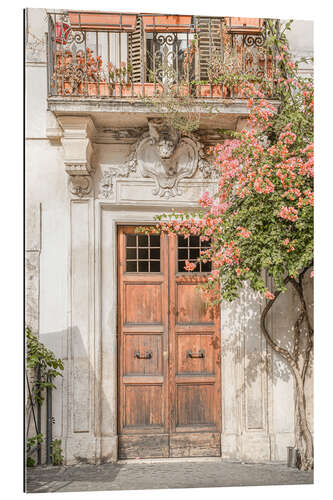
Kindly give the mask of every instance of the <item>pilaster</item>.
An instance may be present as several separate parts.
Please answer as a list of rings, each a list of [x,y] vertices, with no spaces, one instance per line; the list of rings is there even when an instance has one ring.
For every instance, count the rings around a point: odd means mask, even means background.
[[[98,462],[99,454],[99,441],[96,430],[96,409],[98,405],[95,400],[96,391],[99,381],[96,377],[95,355],[94,302],[94,204],[93,175],[95,171],[93,139],[96,133],[95,127],[91,118],[87,116],[66,116],[58,116],[58,122],[63,132],[61,140],[64,157],[64,168],[68,178],[69,211],[70,229],[68,295],[68,370],[65,436],[66,464],[79,463],[83,460],[92,463]]]

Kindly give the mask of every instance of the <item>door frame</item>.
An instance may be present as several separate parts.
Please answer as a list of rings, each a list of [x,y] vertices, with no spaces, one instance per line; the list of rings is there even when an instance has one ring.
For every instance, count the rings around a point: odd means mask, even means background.
[[[93,396],[95,403],[95,430],[98,441],[99,454],[102,458],[107,457],[115,461],[118,460],[118,421],[119,417],[118,404],[118,365],[117,361],[118,345],[117,331],[118,323],[118,252],[117,248],[118,236],[118,226],[151,225],[155,223],[153,217],[160,211],[165,212],[174,208],[178,210],[194,209],[195,205],[179,204],[175,207],[170,204],[142,206],[134,205],[117,205],[101,202],[96,205],[96,255],[95,264],[96,268],[95,277],[95,307],[96,357],[95,367],[96,379],[95,392]],[[220,391],[222,395],[222,372],[220,378]],[[223,400],[221,395],[221,413],[223,414],[222,404]],[[220,432],[222,437],[223,425]],[[224,454],[222,450],[220,459]]]

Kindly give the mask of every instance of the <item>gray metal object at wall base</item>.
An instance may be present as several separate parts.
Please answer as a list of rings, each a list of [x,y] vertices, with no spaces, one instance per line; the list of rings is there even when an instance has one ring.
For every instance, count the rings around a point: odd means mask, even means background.
[[[47,405],[46,412],[46,464],[51,464],[52,461],[51,456],[52,430],[52,425],[53,421],[52,412],[52,387],[47,387],[46,401]],[[52,384],[52,378],[48,376],[48,382]]]
[[[38,398],[37,407],[37,434],[41,434],[41,404],[40,399],[39,400]],[[41,466],[41,459],[42,455],[41,454],[41,443],[37,443],[37,464]],[[41,370],[40,363],[37,368],[37,379],[39,384],[40,384],[41,376]],[[41,395],[39,390],[39,392],[39,398]]]
[[[297,448],[293,447],[287,447],[287,463],[288,467],[297,468],[297,466],[299,455],[299,451]]]

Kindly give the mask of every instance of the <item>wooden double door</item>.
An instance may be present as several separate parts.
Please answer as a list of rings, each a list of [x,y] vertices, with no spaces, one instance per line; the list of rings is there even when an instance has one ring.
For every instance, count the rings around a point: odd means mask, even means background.
[[[118,231],[118,414],[119,458],[179,457],[200,456],[220,456],[221,407],[220,360],[220,330],[219,311],[208,310],[197,285],[206,279],[210,264],[200,263],[194,272],[184,271],[185,260],[194,261],[205,244],[195,235],[187,239],[173,234],[137,234],[134,226],[120,226]]]

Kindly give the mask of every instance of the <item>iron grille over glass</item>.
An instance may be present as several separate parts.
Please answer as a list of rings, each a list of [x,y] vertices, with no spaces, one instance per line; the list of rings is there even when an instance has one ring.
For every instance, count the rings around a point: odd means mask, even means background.
[[[160,235],[146,235],[126,234],[126,272],[160,272]]]
[[[190,236],[188,239],[183,236],[178,236],[178,272],[192,272],[196,273],[203,272],[211,272],[211,262],[207,262],[197,261],[198,257],[200,256],[200,252],[206,250],[210,245],[210,241],[202,241],[199,236]],[[196,268],[192,271],[187,271],[184,269],[186,260],[192,263],[197,263]]]
[[[147,49],[147,81],[155,81],[167,85],[171,85],[189,78],[190,80],[194,78],[194,60],[189,68],[189,74],[186,74],[184,60],[185,52],[190,46],[193,39],[193,35],[188,33],[147,33],[146,37]]]

